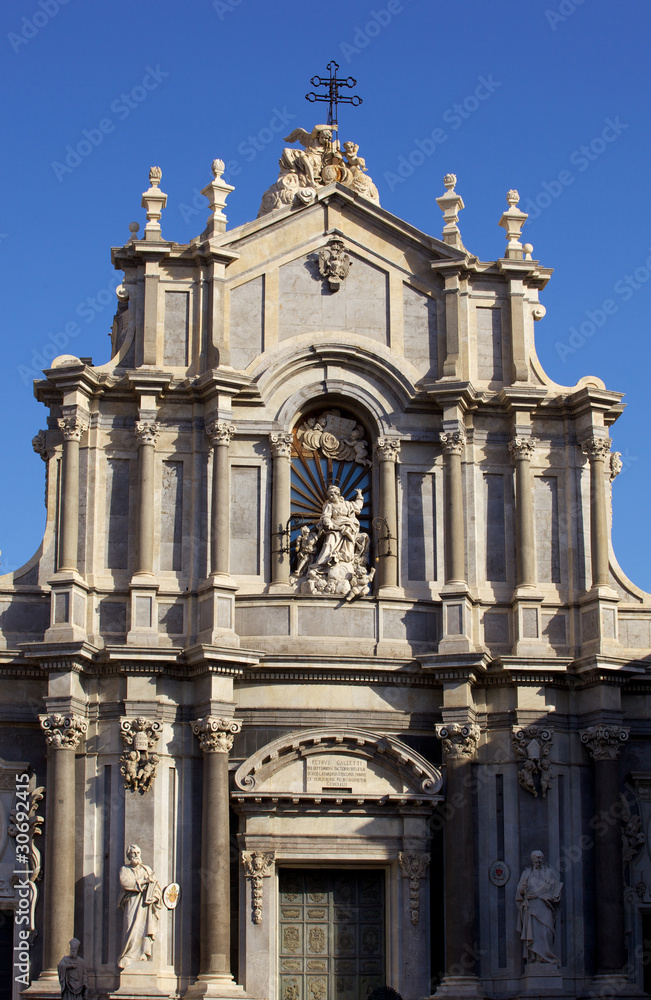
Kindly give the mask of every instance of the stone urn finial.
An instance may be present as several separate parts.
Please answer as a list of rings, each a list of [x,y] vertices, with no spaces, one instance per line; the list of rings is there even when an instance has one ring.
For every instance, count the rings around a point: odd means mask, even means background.
[[[220,178],[223,173],[225,168],[225,164],[223,160],[219,159],[214,159],[212,163],[212,173],[215,178]]]
[[[156,166],[151,166],[149,173],[149,182],[152,187],[158,187],[162,178],[162,171],[160,167]]]

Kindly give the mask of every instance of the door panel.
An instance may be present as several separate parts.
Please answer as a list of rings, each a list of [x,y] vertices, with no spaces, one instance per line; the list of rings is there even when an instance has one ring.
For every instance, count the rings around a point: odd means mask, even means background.
[[[343,869],[321,870],[279,869],[279,938],[280,1000],[364,1000],[374,988],[385,984],[385,872],[376,870],[355,871]]]

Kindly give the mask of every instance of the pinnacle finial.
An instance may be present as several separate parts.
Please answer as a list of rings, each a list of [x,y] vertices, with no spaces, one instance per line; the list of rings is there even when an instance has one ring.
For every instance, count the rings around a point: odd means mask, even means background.
[[[519,193],[514,189],[510,189],[506,195],[508,210],[502,214],[499,225],[506,230],[507,247],[505,257],[509,259],[517,259],[522,260],[524,256],[523,247],[520,241],[521,231],[528,215],[520,210],[517,206],[520,199]]]
[[[143,193],[141,205],[147,212],[147,221],[142,239],[149,241],[161,241],[162,237],[160,221],[162,210],[165,206],[167,201],[167,195],[160,190],[159,186],[162,176],[162,171],[160,167],[152,166],[149,172],[150,189]]]
[[[465,206],[462,198],[454,189],[458,179],[454,173],[447,173],[444,178],[444,183],[446,190],[445,194],[436,199],[437,204],[442,209],[445,224],[443,230],[443,240],[446,244],[463,249],[460,231],[458,225],[458,214]]]
[[[201,192],[209,201],[211,213],[208,219],[206,228],[199,238],[208,239],[226,231],[227,218],[223,211],[229,193],[233,191],[234,187],[226,183],[222,176],[226,165],[222,159],[217,158],[212,161],[212,169],[213,179]]]

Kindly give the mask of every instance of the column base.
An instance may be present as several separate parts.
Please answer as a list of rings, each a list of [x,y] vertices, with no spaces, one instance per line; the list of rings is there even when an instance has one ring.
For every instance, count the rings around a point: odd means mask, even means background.
[[[239,586],[227,575],[213,574],[208,580],[198,587],[199,609],[199,633],[197,639],[198,644],[224,647],[239,648],[240,640],[234,629],[234,595]]]
[[[485,997],[485,993],[477,977],[473,975],[461,976],[450,975],[445,977],[433,995],[438,1000],[464,1000],[464,998],[481,998]]]
[[[207,974],[199,977],[188,989],[184,996],[188,998],[196,998],[205,997],[217,1000],[248,1000],[251,995],[245,992],[244,988],[237,983],[231,976],[212,974]]]
[[[630,981],[625,975],[618,973],[603,973],[597,975],[591,980],[589,994],[594,996],[607,997],[617,997],[617,1000],[630,1000],[630,998],[642,997],[647,995],[637,984]]]
[[[30,1000],[51,1000],[52,997],[60,998],[61,990],[57,970],[44,970],[40,975],[38,979],[31,983],[28,988],[21,992],[21,996],[30,998]]]
[[[598,654],[609,655],[621,655],[622,649],[618,640],[618,627],[617,608],[619,599],[617,594],[606,587],[599,587],[591,590],[580,599],[581,642],[580,651],[581,656]]]
[[[447,582],[441,591],[442,603],[442,637],[439,642],[438,647],[439,654],[451,654],[476,652],[475,644],[472,640],[472,604],[469,597],[467,585],[463,582]]]
[[[153,576],[149,576],[145,574],[135,574],[132,578],[130,585],[130,629],[126,638],[127,645],[144,646],[158,646],[159,642],[158,628],[157,597],[159,585]]]

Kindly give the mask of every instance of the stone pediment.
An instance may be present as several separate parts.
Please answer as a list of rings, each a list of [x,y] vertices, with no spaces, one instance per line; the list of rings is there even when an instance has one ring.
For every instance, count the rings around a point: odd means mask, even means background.
[[[234,797],[241,801],[248,799],[340,799],[415,802],[438,802],[442,782],[440,770],[395,738],[357,729],[312,729],[283,737],[267,745],[248,758],[236,771]]]

